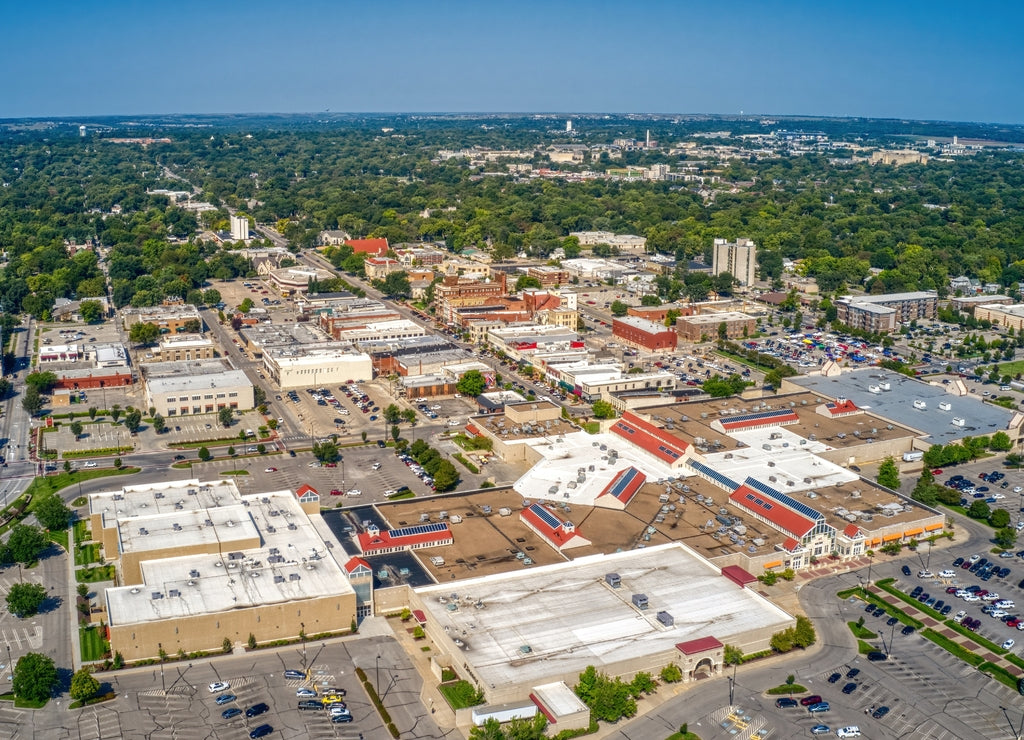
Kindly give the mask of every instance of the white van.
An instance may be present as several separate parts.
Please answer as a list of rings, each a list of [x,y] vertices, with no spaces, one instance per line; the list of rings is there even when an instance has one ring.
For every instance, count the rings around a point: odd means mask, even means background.
[[[861,732],[858,726],[850,726],[848,727],[840,728],[835,731],[838,738],[846,738],[861,737]]]

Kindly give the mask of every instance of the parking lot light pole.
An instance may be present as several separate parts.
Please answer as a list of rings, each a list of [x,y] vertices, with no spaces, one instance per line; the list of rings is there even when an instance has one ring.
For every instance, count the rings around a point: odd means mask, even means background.
[[[382,657],[378,654],[376,657],[375,672],[375,690],[378,697],[380,696],[379,687],[379,663]]]
[[[1024,740],[1024,714],[1023,712],[1019,726],[1015,728],[1012,721],[1009,716],[1007,708],[1000,705],[1000,709],[1003,713],[1010,727],[1011,732],[1016,740]]]

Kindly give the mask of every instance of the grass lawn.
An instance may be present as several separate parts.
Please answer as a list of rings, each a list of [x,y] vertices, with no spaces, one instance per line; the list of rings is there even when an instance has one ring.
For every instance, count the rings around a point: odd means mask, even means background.
[[[91,539],[91,533],[88,528],[88,524],[83,518],[74,522],[73,526],[75,541],[80,544]]]
[[[104,638],[101,630],[96,626],[89,627],[80,627],[81,652],[83,661],[92,661],[101,660],[104,654],[109,650],[109,646]]]
[[[807,691],[806,687],[795,683],[793,684],[783,684],[769,689],[766,693],[770,695],[788,695],[796,693],[804,693]]]
[[[1014,376],[1020,373],[1024,373],[1024,361],[1015,361],[1013,362],[1002,362],[998,363],[1000,375],[1007,375]]]
[[[51,541],[61,546],[66,552],[69,547],[69,535],[67,530],[60,530],[58,531],[52,531],[48,532],[48,536]]]
[[[439,685],[439,690],[446,699],[453,709],[461,709],[477,705],[482,703],[482,701],[478,701],[479,697],[475,688],[468,681],[460,680],[452,683],[444,684]]]
[[[106,581],[112,581],[114,578],[114,565],[104,565],[100,566],[80,569],[75,571],[76,581],[80,583],[92,583]]]
[[[100,546],[96,542],[88,544],[77,546],[75,550],[75,565],[88,565],[95,562],[100,562],[99,554]]]
[[[225,476],[230,476],[249,475],[249,471],[236,469],[236,470],[221,471],[220,475]]]
[[[56,475],[35,477],[25,492],[32,495],[33,499],[28,508],[30,512],[47,496],[72,485],[89,480],[104,477],[130,474],[139,472],[140,468],[132,467],[125,467],[119,470],[115,469],[92,469],[60,473]]]
[[[855,637],[866,639],[873,639],[877,637],[877,633],[874,631],[859,625],[855,622],[851,621],[848,625]]]

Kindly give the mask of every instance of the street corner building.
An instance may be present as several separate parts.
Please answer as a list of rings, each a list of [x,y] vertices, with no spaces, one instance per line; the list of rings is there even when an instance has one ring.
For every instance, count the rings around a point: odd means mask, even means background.
[[[309,508],[292,490],[241,496],[234,482],[187,480],[131,487],[89,496],[91,529],[102,544],[106,561],[116,564],[118,586],[106,590],[104,597],[111,649],[130,661],[183,652],[221,650],[225,639],[236,645],[246,644],[252,635],[258,643],[299,638],[301,634],[347,631],[356,618],[356,594],[347,570],[338,562],[310,520]]]

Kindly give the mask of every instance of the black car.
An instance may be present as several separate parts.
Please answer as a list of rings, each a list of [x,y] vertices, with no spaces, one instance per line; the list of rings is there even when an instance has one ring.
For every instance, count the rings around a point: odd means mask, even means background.
[[[901,631],[901,635],[909,635],[914,634],[915,628],[907,624]]]
[[[869,614],[873,614],[875,609],[875,605],[872,603],[868,603],[865,608],[864,611]]]
[[[884,705],[879,707],[872,713],[872,717],[876,719],[880,719],[890,712],[890,708]]]
[[[830,675],[827,680],[831,685],[839,681],[841,677],[841,673],[835,672]]]
[[[176,455],[175,455],[173,459],[177,461],[185,460],[185,456],[180,454]]]
[[[851,668],[853,669],[848,670],[846,674],[846,678],[853,678],[860,674],[860,670],[856,668]]]
[[[882,661],[886,661],[888,658],[888,654],[878,651],[872,651],[867,654],[867,659],[873,662]]]
[[[798,703],[795,699],[789,698],[780,698],[776,700],[776,706],[779,708],[786,708],[797,707]]]
[[[941,608],[940,613],[944,616],[948,615],[951,611],[952,607],[948,604],[944,606]]]
[[[377,443],[378,448],[385,448],[386,444],[383,440],[377,440],[376,445]]]
[[[848,682],[850,683],[845,684],[842,689],[842,693],[848,695],[853,693],[857,688],[857,684],[853,682]]]
[[[233,718],[242,714],[242,710],[236,707],[232,707],[223,711],[221,716],[225,719],[229,719]]]
[[[887,626],[891,626],[895,625],[898,621],[899,620],[895,617],[891,617],[886,621]]]
[[[261,702],[250,707],[245,710],[246,717],[250,718],[258,716],[268,711],[270,707],[265,703]]]
[[[953,561],[953,567],[958,567],[962,566],[964,559],[965,558],[959,557]]]
[[[903,565],[901,568],[902,573],[906,576],[910,576],[912,575],[912,571],[911,570],[907,565]]]
[[[271,734],[273,731],[273,727],[268,724],[264,724],[255,728],[249,733],[249,737],[253,740],[264,737]]]
[[[302,711],[314,711],[323,710],[325,706],[322,701],[310,699],[298,702],[297,708]]]
[[[1004,567],[999,570],[999,578],[1005,578],[1009,576],[1012,570],[1008,567]]]

